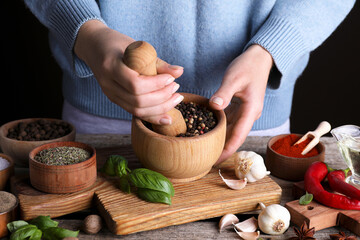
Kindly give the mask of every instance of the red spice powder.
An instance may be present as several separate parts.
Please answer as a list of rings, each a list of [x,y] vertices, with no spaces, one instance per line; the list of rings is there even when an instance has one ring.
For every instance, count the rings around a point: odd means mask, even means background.
[[[294,146],[293,146],[301,137],[298,136],[294,134],[290,134],[276,141],[271,147],[274,151],[280,154],[290,157],[301,158],[305,158],[314,156],[319,154],[319,150],[315,147],[310,151],[307,154],[303,155],[301,153],[311,140],[312,139],[308,138],[304,141]]]

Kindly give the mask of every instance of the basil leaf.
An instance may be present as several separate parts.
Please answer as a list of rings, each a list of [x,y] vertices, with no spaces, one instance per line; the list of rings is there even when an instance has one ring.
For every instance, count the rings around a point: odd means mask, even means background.
[[[117,162],[115,168],[115,172],[116,176],[120,177],[125,176],[129,173],[127,172],[131,172],[127,165],[128,165],[128,163],[126,159],[120,156],[118,157],[120,157]]]
[[[77,237],[79,232],[80,231],[73,231],[66,229],[58,227],[50,227],[52,228],[48,228],[43,231],[43,239],[48,240],[61,240],[66,237]]]
[[[42,231],[39,229],[37,229],[29,239],[30,240],[41,240],[42,235]]]
[[[130,184],[128,180],[127,176],[124,176],[120,178],[118,182],[119,187],[122,191],[126,193],[130,193],[131,191]]]
[[[163,203],[166,204],[171,205],[171,197],[169,194],[162,192],[150,189],[142,188],[138,188],[137,194],[139,198],[140,198],[146,201],[153,202]]]
[[[138,168],[134,170],[133,170],[129,176],[129,180],[130,180],[132,184],[138,188],[143,188],[150,189],[166,193],[171,196],[174,196],[174,189],[172,184],[166,177],[159,173],[148,169],[142,168]]]
[[[25,240],[31,237],[38,229],[35,225],[27,224],[29,225],[25,225],[19,228],[14,232],[11,234],[10,239],[11,240]]]
[[[306,205],[310,203],[313,199],[313,194],[309,194],[307,191],[306,194],[301,197],[299,201],[299,204],[304,205]]]
[[[101,171],[108,175],[109,176],[117,176],[117,174],[119,174],[118,176],[125,174],[123,173],[127,174],[126,171],[126,170],[130,171],[127,166],[127,160],[123,157],[119,155],[111,155],[107,160],[104,165]]]
[[[11,232],[11,233],[16,231],[19,228],[23,226],[28,225],[28,223],[27,222],[22,220],[17,220],[19,221],[13,221],[7,224],[7,229],[8,227],[9,232]]]
[[[52,227],[56,227],[58,226],[58,222],[55,221],[50,218],[50,216],[39,216],[34,219],[30,221],[30,224],[36,225],[39,229],[43,231],[48,228]]]

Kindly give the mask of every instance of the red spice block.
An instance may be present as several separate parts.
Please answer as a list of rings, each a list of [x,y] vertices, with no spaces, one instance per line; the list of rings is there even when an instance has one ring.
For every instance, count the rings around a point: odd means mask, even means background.
[[[307,154],[303,155],[301,153],[304,149],[309,143],[312,139],[308,138],[304,141],[298,144],[294,145],[301,137],[294,134],[290,134],[286,136],[285,137],[278,140],[271,146],[272,149],[279,154],[290,157],[299,158],[306,158],[318,155],[319,153],[318,149],[315,147],[310,151]]]

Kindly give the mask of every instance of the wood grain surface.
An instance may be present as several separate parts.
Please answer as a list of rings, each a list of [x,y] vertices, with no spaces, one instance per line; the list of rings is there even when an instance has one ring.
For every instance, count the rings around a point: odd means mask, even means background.
[[[341,226],[345,228],[358,235],[360,235],[360,211],[354,210],[345,210],[337,209],[325,206],[313,200],[310,204],[306,205],[300,205],[298,200],[293,201],[289,202],[285,205],[291,213],[291,220],[294,224],[299,225],[305,221],[308,223],[309,227],[315,227],[316,230],[320,230],[331,227],[337,226]],[[299,198],[305,194],[304,185],[304,181],[294,183],[294,189],[293,193],[295,198]],[[327,185],[323,186],[329,191],[331,191]]]
[[[108,240],[112,239],[137,240],[149,239],[160,240],[166,240],[170,239],[174,240],[193,239],[191,240],[212,239],[231,240],[239,238],[231,226],[220,233],[218,229],[219,217],[183,224],[170,226],[149,231],[143,231],[131,234],[120,236],[114,235],[105,225],[97,235],[89,235],[81,231],[79,235],[79,239],[94,240]],[[123,152],[127,150],[124,146],[128,146],[131,142],[131,135],[103,134],[77,134],[76,141],[87,143],[99,149],[104,149],[109,154],[114,154],[116,148],[123,148]],[[83,219],[89,214],[98,213],[95,207],[82,211],[55,218],[60,222],[59,226],[69,229],[75,230],[81,230]],[[342,160],[335,141],[332,137],[323,137],[322,140],[326,146],[325,160],[332,168],[346,168],[346,164]],[[266,151],[266,145],[271,137],[257,137],[249,136],[239,150],[254,151],[265,157]],[[296,200],[293,194],[293,188],[294,182],[280,179],[271,175],[269,176],[282,187],[281,206],[289,202]],[[329,235],[342,231],[347,235],[355,235],[343,227],[338,226],[316,231],[314,237],[319,240],[326,240],[330,239]],[[275,239],[284,240],[296,236],[293,227],[300,227],[292,223],[290,228],[282,235],[278,236],[272,236],[261,234],[262,239]],[[258,212],[236,214],[240,220],[245,220],[253,216],[257,217]],[[23,168],[16,168],[16,173],[19,174],[27,173],[27,169]],[[138,163],[131,162],[131,167],[139,167]],[[98,157],[98,161],[101,161],[101,157]],[[108,150],[113,149],[113,152]]]
[[[228,188],[218,174],[218,168],[214,168],[206,176],[194,182],[174,184],[175,194],[170,205],[155,203],[150,203],[140,199],[136,195],[124,193],[116,186],[116,182],[99,177],[95,185],[88,189],[74,194],[47,194],[38,192],[29,185],[26,178],[13,177],[13,190],[19,196],[21,214],[22,218],[27,220],[40,215],[48,215],[56,217],[92,207],[92,196],[95,196],[95,202],[110,231],[118,235],[123,235],[175,225],[221,216],[227,213],[242,213],[258,209],[258,203],[262,202],[266,205],[280,202],[282,189],[269,176],[254,183],[250,183],[242,190],[233,190]],[[110,155],[117,154],[127,157],[131,168],[138,162],[129,145],[121,148],[106,148],[97,150],[99,158],[98,164],[101,165]],[[236,179],[232,163],[224,163],[219,166],[224,177]]]
[[[112,185],[95,192],[98,207],[110,230],[117,235],[124,235],[136,232],[156,229],[220,216],[230,213],[241,213],[251,211],[258,209],[258,203],[262,202],[266,205],[280,202],[281,194],[281,189],[271,178],[267,177],[254,183],[249,183],[244,189],[238,190],[229,189],[222,181],[218,173],[218,169],[212,169],[211,172],[204,177],[194,182],[174,184],[175,195],[172,199],[172,205],[168,205],[155,203],[148,203],[138,198],[133,194],[127,194],[120,191],[116,186]],[[229,178],[235,179],[235,177],[233,169],[225,169],[221,173]]]

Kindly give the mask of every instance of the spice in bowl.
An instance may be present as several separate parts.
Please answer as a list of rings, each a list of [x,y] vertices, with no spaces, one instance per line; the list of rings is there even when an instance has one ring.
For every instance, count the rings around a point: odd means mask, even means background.
[[[15,127],[9,128],[7,136],[9,138],[21,141],[38,141],[49,140],[59,138],[64,136],[70,133],[72,129],[71,128],[70,124],[60,121],[59,122],[46,120],[47,119],[41,119],[29,123],[23,122],[19,122]]]
[[[13,208],[16,205],[17,201],[16,197],[12,194],[8,192],[4,191],[0,191],[0,213],[7,212]]]
[[[187,127],[187,130],[185,134],[180,134],[176,137],[190,137],[195,136],[202,135],[208,132],[214,128],[217,124],[217,120],[214,114],[208,109],[204,106],[193,102],[186,103],[181,101],[175,108],[179,110],[183,116]]]
[[[289,134],[284,137],[277,140],[271,147],[273,150],[279,154],[290,157],[299,158],[306,158],[315,156],[319,154],[319,150],[316,147],[314,148],[306,154],[304,155],[301,154],[304,149],[309,143],[312,140],[309,138],[298,144],[294,145],[301,137],[294,134]]]
[[[0,156],[0,171],[5,169],[7,168],[11,165],[9,161],[7,159],[3,158]]]
[[[61,147],[57,147],[45,149],[36,154],[34,158],[36,161],[49,165],[69,165],[79,163],[84,161],[90,158],[90,153],[84,149],[76,147],[63,146]]]

